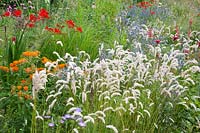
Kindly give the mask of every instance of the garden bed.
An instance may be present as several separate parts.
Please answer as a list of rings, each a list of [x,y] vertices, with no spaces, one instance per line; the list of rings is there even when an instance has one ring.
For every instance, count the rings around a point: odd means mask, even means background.
[[[45,1],[41,2],[37,1],[22,1],[10,4],[0,1],[1,8],[0,13],[1,14],[0,21],[1,28],[0,33],[0,70],[0,132],[30,132],[34,133],[47,132],[59,132],[112,133],[131,133],[156,132],[160,133],[165,132],[200,132],[200,61],[200,14],[198,1],[191,2],[184,0],[179,7],[179,1],[143,1],[103,0],[89,0],[85,1],[77,0],[63,0],[59,2]],[[186,10],[187,5],[191,5],[191,10]]]

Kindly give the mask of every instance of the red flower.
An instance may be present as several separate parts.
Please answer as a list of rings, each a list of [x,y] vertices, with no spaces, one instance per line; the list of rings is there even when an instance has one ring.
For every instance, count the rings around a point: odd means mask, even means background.
[[[158,44],[160,44],[160,40],[156,40],[154,41]]]
[[[36,25],[33,23],[29,23],[26,25],[30,28],[32,28]]]
[[[48,19],[49,18],[49,14],[47,10],[43,8],[41,9],[40,10],[38,14],[40,18],[45,19],[45,18]]]
[[[148,2],[142,1],[144,2],[141,2],[137,3],[137,5],[138,7],[146,9],[147,8],[153,5]]]
[[[81,27],[76,27],[76,30],[81,33],[83,32]]]
[[[57,28],[55,28],[54,27],[53,32],[57,34],[61,34],[61,30]]]
[[[179,38],[177,34],[175,34],[172,39],[173,39],[173,41],[179,40],[177,39]]]
[[[50,28],[47,26],[46,25],[45,30],[48,30]]]
[[[30,14],[29,16],[29,20],[32,22],[36,22],[37,21],[37,17],[33,14]]]
[[[67,20],[66,23],[68,26],[68,28],[74,28],[75,24],[73,21],[74,20]]]
[[[47,26],[46,25],[45,30],[47,30],[51,32],[53,32],[53,28],[51,28]]]
[[[150,14],[153,15],[155,14],[155,12],[150,10]]]
[[[133,8],[135,6],[131,5],[129,6],[127,7],[129,8]]]
[[[198,48],[200,48],[200,41],[197,42]]]
[[[183,53],[188,54],[189,54],[190,50],[189,52],[189,49],[185,49],[184,48]]]
[[[61,34],[61,30],[57,28],[51,28],[47,26],[46,25],[45,30],[52,32],[56,34]]]
[[[16,37],[14,35],[11,40],[13,41],[11,42],[16,42]]]
[[[151,38],[153,37],[153,33],[152,29],[149,29],[147,32],[148,37]]]
[[[22,11],[18,9],[13,11],[13,16],[18,17],[20,17],[22,13]]]
[[[4,17],[8,17],[12,14],[8,11],[5,12],[1,15]]]

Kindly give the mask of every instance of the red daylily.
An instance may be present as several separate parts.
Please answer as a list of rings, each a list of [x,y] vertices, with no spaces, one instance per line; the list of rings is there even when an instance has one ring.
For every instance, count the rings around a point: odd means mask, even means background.
[[[26,25],[30,28],[32,28],[36,25],[33,23],[29,23]]]
[[[75,24],[73,21],[74,20],[67,20],[66,23],[68,26],[68,28],[74,28]]]
[[[18,17],[20,17],[22,13],[22,11],[18,9],[13,11],[13,16]]]
[[[37,21],[37,17],[33,14],[30,14],[29,16],[29,20],[32,22],[36,22]]]
[[[83,31],[81,27],[76,27],[76,29],[77,31],[82,33]]]
[[[61,34],[61,30],[57,28],[55,28],[54,27],[53,32],[57,34]]]
[[[45,30],[47,30],[53,32],[53,28],[51,28],[47,26],[46,25]]]
[[[61,30],[57,28],[51,28],[47,26],[46,25],[45,29],[56,34],[61,34]]]
[[[38,14],[41,19],[48,19],[49,18],[49,14],[47,10],[43,8],[41,9],[40,10]]]
[[[3,13],[2,16],[5,17],[9,17],[11,14],[11,12],[7,11]]]
[[[138,7],[146,9],[147,8],[153,5],[148,2],[144,1],[142,2],[137,3],[137,5]]]

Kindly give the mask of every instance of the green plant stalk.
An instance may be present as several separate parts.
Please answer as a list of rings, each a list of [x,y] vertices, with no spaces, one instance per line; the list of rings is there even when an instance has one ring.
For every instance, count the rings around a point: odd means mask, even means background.
[[[31,133],[37,133],[37,132],[36,128],[37,130],[36,125],[36,97],[34,100],[34,105],[32,115],[31,128]]]

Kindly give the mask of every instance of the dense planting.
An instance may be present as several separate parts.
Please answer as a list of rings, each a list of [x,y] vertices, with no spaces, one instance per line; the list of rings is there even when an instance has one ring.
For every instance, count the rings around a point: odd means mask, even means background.
[[[178,22],[183,16],[177,16],[177,13],[183,14],[187,12],[178,12],[180,7],[172,6],[168,3],[151,0],[147,1],[100,0],[92,1],[88,0],[84,1],[78,0],[63,0],[59,2],[45,0],[44,2],[34,1],[25,1],[13,1],[9,3],[5,1],[0,1],[2,7],[0,21],[1,28],[0,33],[0,115],[0,132],[25,132],[38,133],[42,132],[47,133],[74,132],[97,133],[113,133],[174,132],[200,132],[200,33],[198,25],[199,17],[199,12],[191,12],[195,13],[187,19],[187,25]]]

